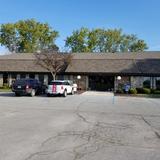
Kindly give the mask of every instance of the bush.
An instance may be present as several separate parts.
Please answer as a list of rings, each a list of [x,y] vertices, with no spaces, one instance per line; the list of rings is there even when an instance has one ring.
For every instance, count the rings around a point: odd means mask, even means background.
[[[147,88],[143,88],[143,93],[146,94],[150,94],[151,93],[151,89]]]
[[[136,88],[139,95],[140,94],[147,94],[154,93],[155,90],[154,89],[144,88]]]
[[[123,94],[124,93],[123,89],[118,89],[116,92],[116,93]]]
[[[0,89],[10,89],[12,87],[9,87],[9,85],[5,83],[4,82],[3,86],[0,87]]]
[[[153,94],[160,94],[160,90],[154,90]]]
[[[137,93],[141,94],[145,93],[144,92],[143,88],[136,88],[137,92]]]
[[[149,89],[151,90],[151,94],[154,94],[156,91],[156,89]]]
[[[136,88],[131,88],[129,91],[130,94],[137,94],[137,92]]]

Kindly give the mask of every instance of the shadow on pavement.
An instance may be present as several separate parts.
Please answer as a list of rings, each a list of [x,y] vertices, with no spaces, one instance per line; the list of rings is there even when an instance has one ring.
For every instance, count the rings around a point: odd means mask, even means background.
[[[16,95],[14,93],[10,92],[0,92],[0,97],[14,97]]]

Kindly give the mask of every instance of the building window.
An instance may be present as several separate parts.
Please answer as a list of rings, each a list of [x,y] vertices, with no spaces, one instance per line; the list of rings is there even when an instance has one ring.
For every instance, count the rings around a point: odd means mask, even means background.
[[[156,80],[156,89],[160,90],[160,77],[157,77]]]
[[[59,80],[64,80],[64,75],[57,75],[56,79]]]
[[[31,73],[29,74],[29,78],[35,79],[35,74]]]
[[[18,73],[16,79],[20,79],[21,77],[20,73],[19,75]]]
[[[43,74],[39,74],[39,81],[42,83],[44,83],[44,75]]]
[[[23,79],[21,78],[26,78],[26,74],[22,73],[21,75],[20,73],[20,78]]]
[[[144,77],[143,86],[143,88],[151,88],[151,78],[149,77]]]
[[[25,78],[30,78],[29,73],[28,75],[27,73]]]
[[[35,79],[39,80],[39,75],[37,74],[35,74]]]

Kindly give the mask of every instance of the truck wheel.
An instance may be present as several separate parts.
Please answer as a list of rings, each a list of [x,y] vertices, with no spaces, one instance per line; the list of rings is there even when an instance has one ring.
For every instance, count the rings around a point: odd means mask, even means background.
[[[32,89],[31,93],[31,97],[34,97],[36,92],[35,93],[35,89]]]
[[[48,93],[47,96],[48,97],[52,96]]]
[[[63,97],[66,97],[67,95],[67,90],[64,90]]]
[[[18,96],[16,97],[20,96],[20,94],[16,92],[15,91],[15,96]]]
[[[74,90],[72,88],[71,95],[74,95]]]

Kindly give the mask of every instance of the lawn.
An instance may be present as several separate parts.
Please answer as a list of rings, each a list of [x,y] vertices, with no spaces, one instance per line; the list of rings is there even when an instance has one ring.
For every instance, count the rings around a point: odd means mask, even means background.
[[[12,90],[8,88],[0,88],[0,92],[11,92]]]

